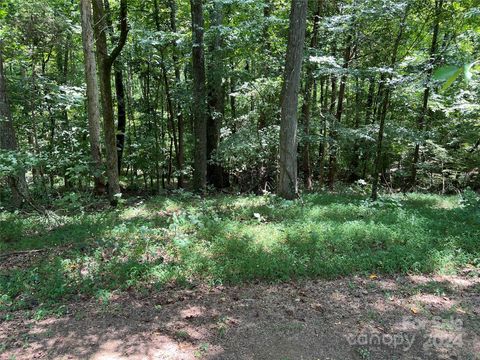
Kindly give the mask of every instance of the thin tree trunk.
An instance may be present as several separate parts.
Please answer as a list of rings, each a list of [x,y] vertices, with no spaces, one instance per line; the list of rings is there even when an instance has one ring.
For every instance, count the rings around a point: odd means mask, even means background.
[[[297,173],[297,112],[299,88],[304,45],[308,0],[292,0],[290,16],[290,25],[288,39],[283,86],[281,100],[281,117],[279,159],[280,172],[279,174],[278,195],[289,200],[295,198],[298,192]]]
[[[98,84],[96,74],[96,62],[94,50],[94,44],[91,9],[91,4],[90,0],[81,0],[80,5],[80,9],[82,24],[82,38],[84,58],[85,74],[87,93],[87,101],[88,123],[90,147],[90,151],[92,159],[93,167],[94,189],[95,193],[100,194],[105,191],[105,186],[102,171],[102,165],[100,139],[100,108]]]
[[[334,186],[335,179],[337,167],[337,157],[338,147],[337,140],[338,136],[336,128],[341,121],[343,110],[344,101],[345,93],[346,89],[347,77],[346,71],[348,70],[351,58],[352,36],[348,35],[346,45],[344,52],[344,61],[343,68],[345,72],[341,77],[338,95],[337,108],[334,121],[331,128],[330,133],[333,140],[332,146],[330,147],[329,164],[328,183],[330,190],[333,190]]]
[[[417,127],[419,131],[423,131],[425,127],[425,120],[428,109],[428,106],[431,89],[431,81],[433,73],[433,69],[436,62],[437,55],[438,39],[440,24],[440,20],[443,8],[444,0],[435,0],[435,16],[432,39],[429,56],[429,61],[427,71],[427,76],[423,94],[422,107],[417,122]],[[417,179],[417,166],[419,158],[420,143],[416,142],[414,150],[412,165],[410,185],[413,189],[416,185]]]
[[[379,127],[377,141],[376,153],[371,196],[373,201],[377,200],[378,194],[378,186],[380,173],[382,169],[382,151],[385,123],[392,89],[391,88],[391,84],[387,83],[384,87],[384,92],[381,109],[379,115]],[[396,67],[398,50],[401,42],[406,25],[409,10],[409,6],[407,5],[401,22],[399,31],[394,44],[390,66],[394,71]],[[392,81],[393,75],[389,75],[388,82]]]
[[[178,144],[177,163],[179,175],[178,176],[178,188],[183,188],[184,184],[184,160],[185,156],[184,143],[184,120],[183,111],[180,102],[177,102],[175,106],[176,108],[177,119],[178,135]],[[180,68],[178,59],[178,55],[176,53],[176,43],[174,40],[172,43],[173,49],[172,56],[174,67],[175,76],[175,80],[177,87],[180,83]],[[173,33],[177,33],[176,20],[176,0],[169,0],[170,14],[170,28]]]
[[[305,142],[302,149],[302,166],[305,189],[309,191],[312,190],[312,176],[310,154],[310,121],[312,102],[312,89],[315,83],[314,80],[314,67],[310,62],[306,68],[307,77],[305,83],[304,101],[303,102],[301,112],[302,113],[301,120],[303,124]],[[313,24],[312,36],[310,44],[310,49],[316,49],[318,42],[318,35],[320,15],[322,0],[318,0],[316,9],[313,20]],[[314,103],[317,101],[314,97]]]

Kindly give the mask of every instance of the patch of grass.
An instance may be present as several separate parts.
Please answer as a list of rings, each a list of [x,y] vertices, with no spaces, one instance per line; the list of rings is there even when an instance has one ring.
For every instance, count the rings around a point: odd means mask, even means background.
[[[174,335],[176,339],[178,339],[180,341],[186,341],[190,339],[190,336],[187,331],[181,330],[177,330]]]
[[[205,199],[185,192],[167,197],[157,197],[133,206],[124,206],[119,209],[61,215],[54,224],[38,216],[23,217],[0,213],[0,224],[14,224],[0,228],[0,234],[16,233],[14,241],[0,242],[0,251],[46,249],[34,260],[13,268],[0,270],[0,309],[26,309],[56,306],[67,300],[95,297],[107,304],[111,293],[131,289],[148,293],[170,285],[187,286],[201,282],[213,284],[236,283],[261,280],[271,282],[310,277],[331,278],[353,274],[436,273],[451,273],[466,266],[480,266],[480,237],[479,208],[464,205],[462,198],[415,194],[384,197],[375,203],[355,195],[310,194],[297,201],[286,201],[273,196],[213,196]]]
[[[443,296],[450,295],[454,293],[454,290],[452,289],[450,284],[446,282],[431,281],[425,284],[421,285],[420,285],[415,288],[415,292],[418,293],[426,293],[438,296]]]

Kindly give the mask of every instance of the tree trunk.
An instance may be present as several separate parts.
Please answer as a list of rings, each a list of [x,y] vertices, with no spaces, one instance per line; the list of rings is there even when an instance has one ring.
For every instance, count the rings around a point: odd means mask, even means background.
[[[220,136],[220,131],[225,111],[225,90],[222,81],[222,77],[224,70],[224,66],[221,51],[221,38],[218,28],[213,30],[215,34],[209,46],[208,81],[207,87],[208,89],[208,102],[209,112],[207,120],[207,182],[216,188],[219,189],[224,187],[223,175],[224,171],[221,166],[212,162],[212,155],[218,147]],[[211,27],[218,27],[222,25],[223,21],[223,10],[222,6],[219,2],[215,2],[210,13],[211,23]]]
[[[343,108],[345,93],[346,89],[347,77],[346,71],[348,70],[351,58],[352,36],[348,35],[344,52],[344,61],[343,68],[345,72],[341,77],[340,82],[337,104],[337,108],[334,120],[330,132],[333,142],[330,148],[329,162],[329,166],[328,183],[330,190],[333,190],[335,180],[337,164],[338,139],[336,127],[341,121],[342,116],[343,112]]]
[[[125,91],[123,73],[121,64],[118,59],[114,61],[113,67],[114,69],[115,91],[117,103],[117,126],[116,141],[117,147],[118,169],[119,176],[122,168],[122,162],[125,142],[126,122]],[[115,46],[115,37],[110,7],[109,0],[104,0],[104,4],[106,15],[106,19],[109,30],[111,43]]]
[[[206,106],[205,63],[203,39],[204,35],[203,0],[190,0],[191,5],[192,27],[193,44],[192,49],[193,84],[193,114],[195,150],[194,160],[193,189],[199,191],[203,191],[206,186],[207,160],[207,129]]]
[[[185,156],[184,143],[184,119],[181,105],[178,101],[175,106],[176,108],[177,119],[178,135],[178,143],[177,164],[179,173],[178,178],[178,188],[183,188],[184,184],[184,173],[183,175],[184,167],[184,160]],[[172,56],[174,67],[176,85],[178,86],[180,83],[180,68],[177,54],[176,53],[176,43],[174,40],[172,43],[173,49]],[[176,22],[176,0],[169,0],[170,14],[170,28],[173,33],[177,33]]]
[[[278,188],[278,195],[289,200],[295,198],[298,192],[297,173],[297,115],[298,97],[304,46],[306,20],[308,4],[308,0],[292,0],[290,16],[290,25],[288,39],[283,86],[281,100],[281,124],[280,131],[279,164],[280,168]]]
[[[123,76],[123,72],[119,63],[115,61],[114,68],[115,84],[115,88],[117,103],[117,117],[118,121],[117,126],[116,142],[117,146],[118,168],[118,173],[121,174],[123,156],[125,144],[126,122],[125,94]]]
[[[310,154],[310,118],[312,103],[312,89],[314,85],[314,71],[315,67],[310,63],[308,63],[306,71],[306,76],[304,98],[301,113],[302,113],[301,120],[303,124],[305,142],[302,149],[302,166],[305,189],[309,191],[312,190],[312,176]],[[313,24],[312,36],[310,44],[310,49],[315,49],[318,44],[318,33],[320,16],[321,6],[321,0],[317,1],[317,7],[314,15]],[[314,103],[317,101],[314,98]]]
[[[378,194],[378,186],[379,178],[382,166],[382,150],[385,124],[389,103],[391,92],[391,84],[387,83],[383,88],[385,89],[382,101],[382,106],[379,115],[379,127],[377,141],[376,153],[374,171],[373,177],[371,198],[373,201],[377,200]],[[398,50],[405,28],[409,10],[409,6],[407,5],[401,22],[399,31],[394,44],[390,66],[394,70],[396,66]],[[393,78],[393,75],[389,75],[388,82]]]
[[[433,73],[433,69],[436,62],[436,56],[438,44],[438,39],[440,24],[440,20],[443,8],[444,0],[435,0],[435,16],[432,39],[430,51],[430,56],[427,71],[427,76],[423,95],[422,106],[417,122],[417,128],[419,131],[423,131],[425,127],[425,118],[428,110],[428,106],[431,89],[431,81]],[[420,143],[417,140],[414,150],[412,165],[410,185],[413,189],[416,185],[417,179],[417,166],[419,158]]]
[[[93,164],[94,192],[101,195],[105,190],[105,186],[102,174],[102,165],[100,139],[100,113],[99,94],[96,70],[96,62],[94,50],[94,43],[90,0],[81,0],[80,7],[82,26],[82,38],[84,58],[85,74],[87,93],[88,126],[89,132],[90,150]]]
[[[116,145],[116,134],[111,87],[111,72],[113,64],[123,48],[126,42],[128,32],[127,19],[127,4],[126,0],[120,0],[120,21],[121,33],[118,43],[109,56],[108,52],[106,32],[108,28],[105,15],[104,6],[101,0],[93,0],[93,12],[95,23],[96,46],[99,65],[100,89],[102,102],[104,125],[105,141],[107,164],[107,170],[109,198],[112,205],[116,205],[117,201],[117,195],[121,193],[119,181],[118,164],[118,157]]]
[[[0,39],[0,148],[5,150],[14,151],[18,151],[18,146],[14,126],[7,95],[6,81],[3,63],[3,45]],[[23,169],[18,169],[16,174],[8,177],[8,183],[11,189],[12,195],[12,203],[17,208],[21,206],[26,196],[27,187],[25,177],[25,173]]]

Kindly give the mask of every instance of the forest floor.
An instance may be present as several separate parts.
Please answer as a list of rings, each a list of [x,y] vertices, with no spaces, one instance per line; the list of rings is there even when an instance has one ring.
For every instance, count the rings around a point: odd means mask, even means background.
[[[47,216],[0,212],[0,359],[123,359],[342,359],[480,359],[480,207],[475,194],[446,197],[418,194],[386,196],[374,204],[361,194],[313,194],[296,201],[285,201],[272,196],[213,196],[205,198],[182,192],[148,199],[130,198],[113,210],[71,194],[58,200]]]

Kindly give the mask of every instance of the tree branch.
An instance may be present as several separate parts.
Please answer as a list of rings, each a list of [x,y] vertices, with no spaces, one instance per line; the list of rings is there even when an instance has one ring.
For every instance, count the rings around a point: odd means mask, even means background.
[[[127,0],[120,0],[120,31],[121,31],[119,40],[117,46],[113,50],[108,59],[108,65],[112,65],[117,58],[120,54],[126,42],[129,30],[128,26],[127,17]]]

